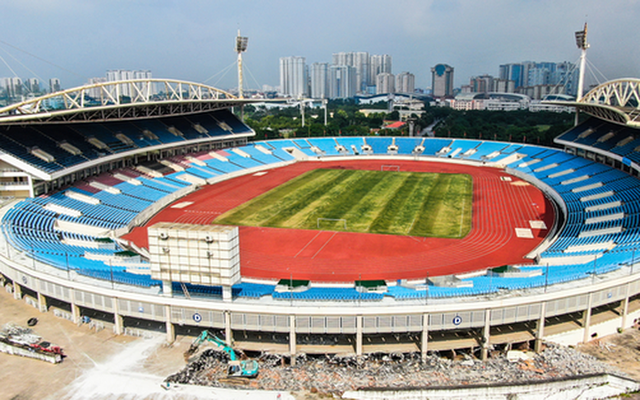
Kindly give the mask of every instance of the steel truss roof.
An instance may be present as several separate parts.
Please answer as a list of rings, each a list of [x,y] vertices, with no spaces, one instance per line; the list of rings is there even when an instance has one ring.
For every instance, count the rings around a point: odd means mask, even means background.
[[[226,108],[255,101],[240,99],[229,93],[213,87],[186,81],[159,79],[139,79],[97,83],[57,92],[0,108],[0,124],[49,123],[62,122],[60,123],[150,118],[155,117],[190,114]]]
[[[551,101],[545,103],[555,104],[576,107],[588,114],[604,120],[618,124],[636,128],[640,128],[640,79],[635,79],[628,78],[610,81],[602,84],[594,88],[585,95],[579,102]]]

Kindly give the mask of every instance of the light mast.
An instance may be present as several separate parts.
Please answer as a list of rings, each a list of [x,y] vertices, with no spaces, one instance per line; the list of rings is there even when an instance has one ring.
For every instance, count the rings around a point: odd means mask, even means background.
[[[585,21],[584,30],[575,32],[576,42],[577,46],[581,51],[579,71],[578,87],[577,88],[576,102],[579,102],[583,98],[584,77],[586,57],[586,52],[590,45],[587,42],[587,24]],[[577,125],[578,121],[579,111],[577,107],[576,108],[575,125]]]
[[[237,53],[238,57],[237,65],[238,69],[238,91],[240,99],[244,98],[243,95],[243,74],[242,57],[242,53],[246,51],[248,42],[248,37],[240,36],[240,30],[238,30],[238,34],[236,38],[236,42],[235,49]]]

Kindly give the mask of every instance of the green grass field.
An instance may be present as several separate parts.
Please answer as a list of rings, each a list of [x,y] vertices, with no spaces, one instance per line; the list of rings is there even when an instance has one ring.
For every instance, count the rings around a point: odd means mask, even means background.
[[[467,236],[471,226],[472,194],[472,180],[471,175],[409,172],[326,169],[317,169],[301,175],[223,214],[213,222],[219,224],[304,229],[343,230],[346,219],[347,231],[356,232],[454,238]],[[340,219],[340,221],[331,221],[327,219]]]

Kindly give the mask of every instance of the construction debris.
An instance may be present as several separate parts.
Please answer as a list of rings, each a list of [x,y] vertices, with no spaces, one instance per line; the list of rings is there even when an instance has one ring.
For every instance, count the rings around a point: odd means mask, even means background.
[[[289,365],[288,358],[265,353],[258,358],[261,368],[259,376],[255,380],[228,381],[226,371],[227,355],[215,350],[207,350],[181,371],[167,378],[165,382],[220,387],[270,390],[305,391],[335,394],[363,388],[423,388],[431,386],[453,386],[494,383],[507,383],[514,384],[534,381],[574,377],[588,374],[605,373],[622,374],[614,368],[598,361],[594,357],[580,353],[570,348],[548,344],[543,352],[536,354],[527,352],[525,357],[506,357],[505,353],[492,352],[492,358],[483,362],[468,354],[457,354],[453,360],[441,357],[437,354],[430,354],[423,363],[419,354],[368,355],[359,360],[354,357],[334,356],[297,356],[295,365]]]
[[[64,355],[61,348],[50,343],[42,340],[42,338],[34,333],[30,328],[26,328],[10,323],[5,325],[4,329],[0,333],[0,352],[32,358],[34,358],[53,363],[60,363],[63,359]]]

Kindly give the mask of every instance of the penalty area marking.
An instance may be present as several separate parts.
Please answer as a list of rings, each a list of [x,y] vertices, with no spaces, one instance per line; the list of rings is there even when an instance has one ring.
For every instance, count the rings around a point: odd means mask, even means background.
[[[176,204],[172,206],[171,207],[171,208],[176,209],[181,209],[190,205],[194,203],[191,201],[185,201]]]

